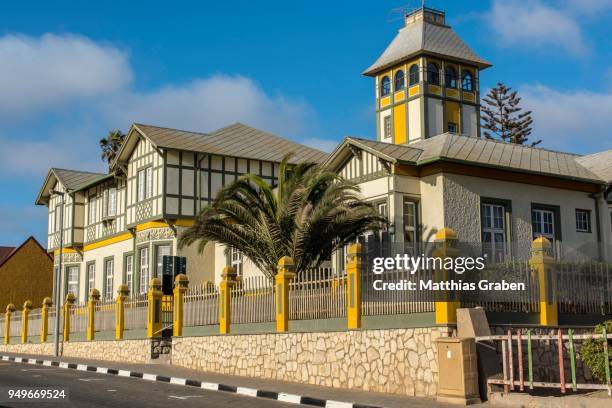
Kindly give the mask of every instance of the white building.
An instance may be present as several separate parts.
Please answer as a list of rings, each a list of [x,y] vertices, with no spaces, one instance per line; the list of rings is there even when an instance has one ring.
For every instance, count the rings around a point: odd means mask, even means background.
[[[292,161],[322,161],[326,157],[325,153],[241,124],[237,124],[206,134],[135,124],[130,129],[116,160],[107,174],[57,169],[50,169],[35,203],[49,207],[48,250],[54,252],[58,268],[60,236],[63,232],[63,286],[81,301],[85,300],[90,289],[94,287],[106,298],[115,297],[119,284],[126,283],[132,293],[145,293],[151,278],[160,275],[163,255],[186,255],[190,280],[194,283],[216,280],[225,263],[231,263],[246,274],[254,272],[236,251],[227,251],[219,245],[209,245],[201,255],[193,247],[178,252],[177,238],[182,230],[190,225],[201,208],[211,202],[220,188],[246,173],[256,173],[273,185],[277,178],[279,164],[285,154],[293,152]],[[62,195],[55,192],[64,193],[64,219],[61,227],[60,215]]]

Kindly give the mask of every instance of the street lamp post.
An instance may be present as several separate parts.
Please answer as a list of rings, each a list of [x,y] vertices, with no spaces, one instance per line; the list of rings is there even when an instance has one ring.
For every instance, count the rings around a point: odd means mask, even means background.
[[[59,258],[58,267],[55,278],[55,310],[54,335],[55,356],[59,358],[59,334],[61,310],[60,305],[61,287],[61,280],[63,252],[63,240],[64,218],[64,193],[56,190],[51,190],[51,194],[59,195],[61,198],[61,205],[59,225],[60,242],[59,243]]]

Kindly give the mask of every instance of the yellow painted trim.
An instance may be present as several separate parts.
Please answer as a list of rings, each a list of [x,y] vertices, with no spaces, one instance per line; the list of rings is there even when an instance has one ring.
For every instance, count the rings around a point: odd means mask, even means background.
[[[459,98],[459,94],[457,90],[456,89],[448,88],[446,90],[446,96],[449,97],[455,98]]]
[[[409,88],[409,96],[414,96],[420,93],[420,85],[414,85]]]
[[[475,97],[473,93],[467,92],[463,92],[463,99],[465,100],[472,101],[472,103],[475,99]]]
[[[132,238],[131,233],[126,233],[104,240],[100,241],[84,246],[84,252],[92,250],[127,240]]]
[[[394,125],[394,139],[396,144],[402,144],[406,143],[407,139],[406,122],[406,104],[402,104],[394,107],[393,119]]]
[[[390,96],[386,96],[386,97],[381,98],[380,103],[381,107],[386,107],[390,105],[391,104],[391,100]]]
[[[168,227],[168,224],[162,221],[153,221],[141,224],[140,224],[136,226],[136,231],[138,232],[154,228],[161,228]]]
[[[190,227],[194,225],[195,221],[190,219],[178,219],[174,224],[178,226],[186,227]]]
[[[428,89],[429,93],[434,94],[441,95],[441,87],[436,85],[428,85]]]
[[[78,251],[72,248],[63,248],[62,250],[62,254],[75,253]],[[54,256],[58,256],[59,254],[59,250],[54,250]]]
[[[394,101],[397,102],[403,101],[405,98],[405,93],[402,89],[401,91],[395,92],[394,97]]]

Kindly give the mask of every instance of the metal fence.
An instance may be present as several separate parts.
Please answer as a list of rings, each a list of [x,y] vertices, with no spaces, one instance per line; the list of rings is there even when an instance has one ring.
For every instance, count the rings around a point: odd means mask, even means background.
[[[254,323],[275,321],[274,296],[275,290],[273,281],[266,277],[262,276],[245,277],[230,289],[230,321],[237,324],[242,323]]]
[[[559,313],[574,314],[591,314],[612,315],[612,265],[598,262],[565,263],[561,262],[556,264],[557,276],[557,292],[559,308]]]
[[[209,283],[191,286],[184,296],[184,327],[195,326],[202,326],[219,324],[219,288]]]
[[[21,335],[21,331],[22,315],[20,311],[11,314],[10,328],[9,335],[11,337],[16,337]]]
[[[94,307],[94,327],[95,331],[111,331],[115,330],[116,314],[116,301],[112,300],[105,300],[97,302]]]
[[[87,303],[83,302],[74,305],[70,310],[70,333],[82,333],[86,332],[87,326],[88,316],[88,312]]]
[[[130,330],[147,329],[147,306],[148,308],[147,293],[130,296],[124,303],[124,330]]]
[[[347,315],[346,302],[346,276],[334,276],[329,268],[314,268],[305,270],[297,275],[295,279],[289,284],[289,320],[296,320],[319,319],[344,317]]]
[[[435,311],[434,297],[434,292],[427,290],[421,290],[418,286],[421,280],[426,281],[433,279],[433,270],[422,269],[413,274],[408,270],[404,270],[386,271],[381,274],[376,274],[369,270],[364,271],[362,278],[362,315],[382,315],[416,313],[432,312]],[[391,283],[396,284],[401,282],[405,285],[417,285],[415,290],[404,289],[402,290],[388,290],[390,289],[377,290],[377,288],[383,288],[383,284],[387,284]]]
[[[38,336],[41,334],[42,322],[42,309],[35,309],[30,312],[28,322],[28,336]]]
[[[482,307],[485,311],[496,312],[511,312],[534,313],[540,312],[539,289],[539,281],[537,276],[532,270],[527,261],[520,260],[489,264],[482,270],[473,270],[457,277],[467,283],[474,284],[475,290],[461,291],[460,296],[462,307]],[[480,281],[495,283],[505,281],[509,284],[516,283],[524,284],[524,290],[493,290],[480,288]]]

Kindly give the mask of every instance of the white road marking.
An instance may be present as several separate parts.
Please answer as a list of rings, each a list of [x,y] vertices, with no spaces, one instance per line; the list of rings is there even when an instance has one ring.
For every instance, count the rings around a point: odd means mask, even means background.
[[[237,394],[245,395],[255,397],[257,396],[257,390],[255,389],[244,387],[237,387]]]
[[[102,367],[97,367],[96,372],[106,374],[108,373],[108,368]]]
[[[36,363],[37,365],[36,360],[28,360],[28,364],[36,365]]]
[[[130,371],[123,370],[119,370],[118,375],[122,377],[130,377]]]
[[[144,373],[142,378],[145,380],[152,381],[156,381],[157,377],[156,375],[152,374],[148,374]]]
[[[170,379],[170,383],[172,384],[181,385],[186,385],[186,379],[181,378],[171,377]]]
[[[170,395],[169,398],[179,399],[182,400],[186,400],[190,398],[199,398],[203,397],[199,395],[187,396],[178,396]]]
[[[87,371],[87,365],[79,364],[77,366],[77,370],[80,371]]]
[[[52,362],[47,360],[45,360],[44,362],[43,360],[43,365],[46,366],[52,366]]]
[[[293,394],[281,393],[279,393],[278,397],[278,401],[286,402],[290,403],[299,404],[301,403],[301,396]]]
[[[64,362],[60,362],[59,367],[62,368],[68,368],[68,363]]]
[[[331,400],[327,400],[326,403],[325,407],[328,408],[352,408],[353,406],[353,404],[351,403],[336,401]]]
[[[202,382],[201,384],[201,388],[211,390],[218,391],[218,384],[214,383]]]
[[[109,389],[106,391],[111,392],[117,392],[117,390],[113,389]]]
[[[9,361],[9,357],[7,356],[2,356],[2,360],[5,361]]]
[[[98,381],[104,381],[104,379],[100,378],[80,378],[77,380],[85,382]]]
[[[21,357],[16,357],[15,360],[15,362],[22,362],[23,360],[23,358]]]

